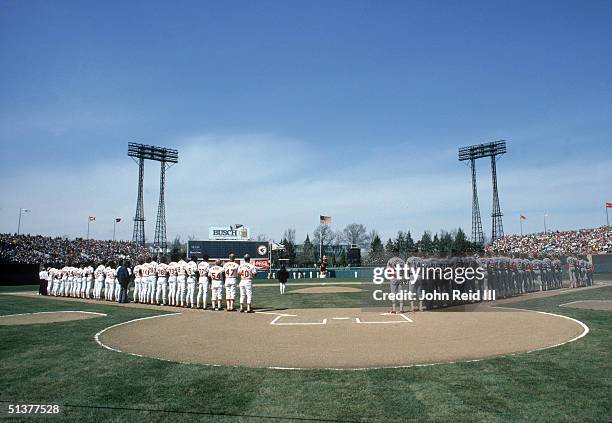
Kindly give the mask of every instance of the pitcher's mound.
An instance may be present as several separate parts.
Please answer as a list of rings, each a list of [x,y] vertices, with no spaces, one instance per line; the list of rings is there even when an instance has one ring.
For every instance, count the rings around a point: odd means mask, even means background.
[[[183,313],[136,320],[108,328],[96,335],[96,339],[104,347],[119,351],[178,362],[253,367],[296,368],[340,368],[345,369],[391,367],[478,359],[512,353],[529,351],[559,345],[584,336],[589,330],[579,322],[557,315],[523,311],[509,311],[447,312],[429,312],[401,315],[348,309],[302,309],[251,314],[187,310]]]
[[[361,292],[362,290],[358,288],[337,286],[319,286],[317,287],[313,287],[303,288],[289,291],[286,293],[292,294],[296,293],[303,294],[316,294],[339,293],[346,293]]]
[[[608,311],[612,311],[612,301],[600,300],[584,300],[580,301],[576,301],[560,305],[563,307],[582,309],[601,310]]]
[[[0,316],[0,325],[18,325],[41,324],[60,322],[89,319],[104,316],[107,314],[81,311],[58,311],[56,312],[38,312],[21,314],[17,314]]]

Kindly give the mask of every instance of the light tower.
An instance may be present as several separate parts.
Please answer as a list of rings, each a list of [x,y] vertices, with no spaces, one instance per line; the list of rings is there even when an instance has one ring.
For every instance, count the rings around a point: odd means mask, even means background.
[[[160,181],[160,194],[159,198],[157,219],[154,240],[154,247],[159,251],[165,251],[167,247],[165,210],[165,178],[166,170],[174,164],[178,163],[178,151],[166,148],[134,143],[128,143],[128,156],[132,157],[139,165],[139,179],[137,205],[134,221],[133,241],[144,246],[145,242],[143,194],[144,160],[151,160],[161,162]]]
[[[483,234],[477,191],[475,161],[480,158],[491,157],[493,189],[492,233],[492,242],[503,235],[502,214],[500,209],[499,202],[497,185],[496,164],[497,156],[506,153],[506,143],[503,139],[499,141],[475,145],[459,148],[459,161],[469,161],[469,165],[471,170],[472,184],[472,241],[482,244],[484,243],[484,234]]]

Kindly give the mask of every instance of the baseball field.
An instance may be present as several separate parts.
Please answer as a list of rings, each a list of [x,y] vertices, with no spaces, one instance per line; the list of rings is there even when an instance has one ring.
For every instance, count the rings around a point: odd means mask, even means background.
[[[340,422],[435,421],[513,422],[518,421],[569,422],[581,421],[612,422],[612,285],[600,284],[595,287],[527,295],[485,306],[475,306],[467,312],[420,312],[398,315],[360,310],[360,286],[339,281],[322,284],[304,279],[301,285],[291,285],[282,297],[275,285],[259,284],[255,289],[256,314],[227,313],[154,306],[129,305],[73,299],[38,297],[33,286],[0,288],[0,399],[4,414],[9,404],[59,404],[61,414],[38,418],[51,421],[225,421],[230,422],[317,421]],[[1,415],[9,421],[29,421],[31,417]]]

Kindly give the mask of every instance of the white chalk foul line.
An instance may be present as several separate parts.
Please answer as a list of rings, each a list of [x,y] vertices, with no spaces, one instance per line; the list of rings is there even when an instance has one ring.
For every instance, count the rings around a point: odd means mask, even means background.
[[[140,321],[162,317],[173,316],[183,314],[179,312],[180,313],[175,313],[165,314],[134,319],[107,327],[95,334],[94,338],[97,343],[104,348],[112,351],[119,352],[123,353],[123,351],[113,348],[105,344],[100,341],[100,336],[105,332],[116,327],[117,327],[138,321]],[[140,357],[144,357],[139,354],[132,353],[126,352],[129,354]]]
[[[60,310],[56,311],[35,312],[25,313],[15,314],[5,315],[1,315],[0,318],[3,317],[23,316],[27,315],[42,314],[46,314],[69,313],[79,313],[96,315],[101,316],[106,316],[108,315],[104,313],[92,312],[88,311],[70,310]]]
[[[254,312],[257,314],[262,314],[279,316],[284,317],[297,317],[297,315],[281,313],[272,312],[256,311]]]
[[[590,330],[588,326],[584,323],[576,319],[566,316],[558,314],[540,311],[509,307],[497,306],[492,306],[492,308],[515,310],[522,311],[531,312],[563,318],[574,322],[578,324],[583,328],[583,332],[577,336],[567,341],[553,345],[548,346],[526,351],[526,353],[532,353],[530,352],[540,351],[564,345],[575,341],[587,335]]]

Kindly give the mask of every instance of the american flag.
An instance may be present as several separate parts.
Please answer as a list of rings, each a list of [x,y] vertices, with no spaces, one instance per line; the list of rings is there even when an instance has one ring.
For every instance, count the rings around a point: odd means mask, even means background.
[[[527,217],[521,214],[520,217],[521,220],[526,220],[527,218]]]
[[[324,225],[328,225],[332,223],[332,218],[333,217],[329,216],[320,215],[320,224]]]
[[[117,223],[121,222],[122,219],[120,218],[115,218],[115,222]]]
[[[96,217],[94,216],[89,216],[88,219],[90,222],[93,221],[97,220],[96,219]]]
[[[606,202],[606,208],[612,208],[612,202]]]

